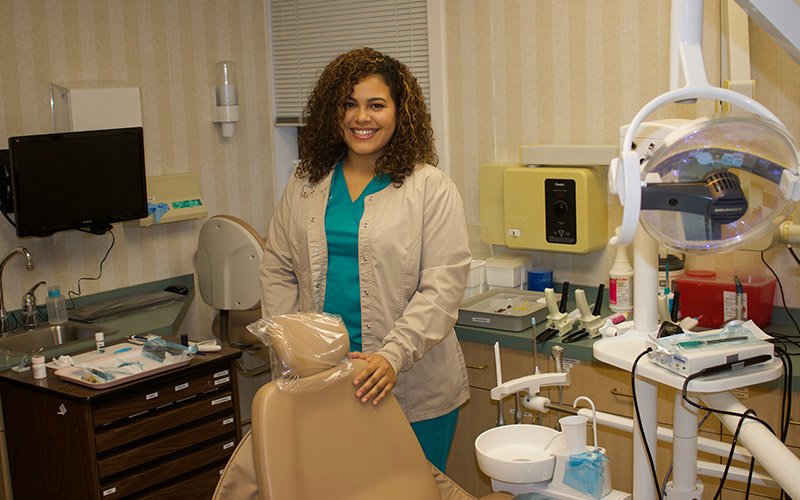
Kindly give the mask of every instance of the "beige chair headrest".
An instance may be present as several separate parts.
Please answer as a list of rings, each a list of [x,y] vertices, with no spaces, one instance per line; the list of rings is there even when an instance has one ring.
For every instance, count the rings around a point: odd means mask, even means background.
[[[270,344],[272,348],[282,377],[306,377],[322,372],[339,364],[349,351],[349,337],[345,326],[340,317],[324,313],[306,312],[272,316],[265,320]]]

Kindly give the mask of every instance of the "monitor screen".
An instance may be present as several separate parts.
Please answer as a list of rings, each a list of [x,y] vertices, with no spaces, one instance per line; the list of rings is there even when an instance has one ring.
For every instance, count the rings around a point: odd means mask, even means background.
[[[142,127],[9,137],[11,187],[18,237],[46,236],[58,231],[82,229],[101,234],[110,228],[111,223],[142,218],[148,216],[143,137]]]

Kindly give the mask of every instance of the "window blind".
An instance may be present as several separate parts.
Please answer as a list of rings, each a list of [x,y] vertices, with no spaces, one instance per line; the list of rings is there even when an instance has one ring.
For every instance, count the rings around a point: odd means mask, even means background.
[[[274,87],[277,125],[298,125],[309,94],[324,67],[335,57],[356,47],[370,47],[393,57],[407,65],[416,77],[426,97],[426,104],[430,107],[430,82],[426,0],[271,0],[271,11]]]

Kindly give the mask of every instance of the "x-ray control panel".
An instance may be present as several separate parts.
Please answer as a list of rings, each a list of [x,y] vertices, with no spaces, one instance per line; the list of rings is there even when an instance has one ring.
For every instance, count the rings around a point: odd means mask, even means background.
[[[549,178],[544,181],[545,189],[545,235],[547,243],[573,245],[577,242],[576,188],[574,179],[557,179]]]
[[[481,167],[481,219],[489,228],[493,244],[500,244],[512,249],[522,249],[579,254],[584,254],[605,248],[607,241],[607,197],[605,168],[592,166],[570,167],[518,167],[505,164],[494,164]]]

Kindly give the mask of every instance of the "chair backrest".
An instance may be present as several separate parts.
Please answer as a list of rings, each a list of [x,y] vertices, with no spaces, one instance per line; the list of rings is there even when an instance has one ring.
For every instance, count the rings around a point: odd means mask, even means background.
[[[285,365],[291,373],[303,373],[296,390],[287,390],[274,380],[257,391],[252,408],[252,427],[254,455],[259,494],[262,499],[278,500],[287,499],[347,498],[351,500],[372,499],[390,500],[395,499],[437,500],[441,498],[429,465],[409,424],[397,401],[391,394],[378,405],[362,404],[355,396],[354,378],[367,364],[362,360],[352,360],[352,370],[341,376],[347,363],[338,363],[345,352],[337,345],[317,357],[301,352],[313,344],[304,339],[299,345],[293,339],[302,338],[307,332],[293,331],[279,339],[269,337],[277,357],[286,352],[295,353]],[[330,368],[320,368],[325,357],[335,364]],[[290,344],[276,346],[277,342]]]
[[[226,310],[251,310],[260,305],[261,291],[258,275],[258,267],[263,257],[265,241],[248,223],[228,215],[218,215],[211,218],[202,225],[198,239],[197,264],[198,287],[203,301],[217,309]]]

